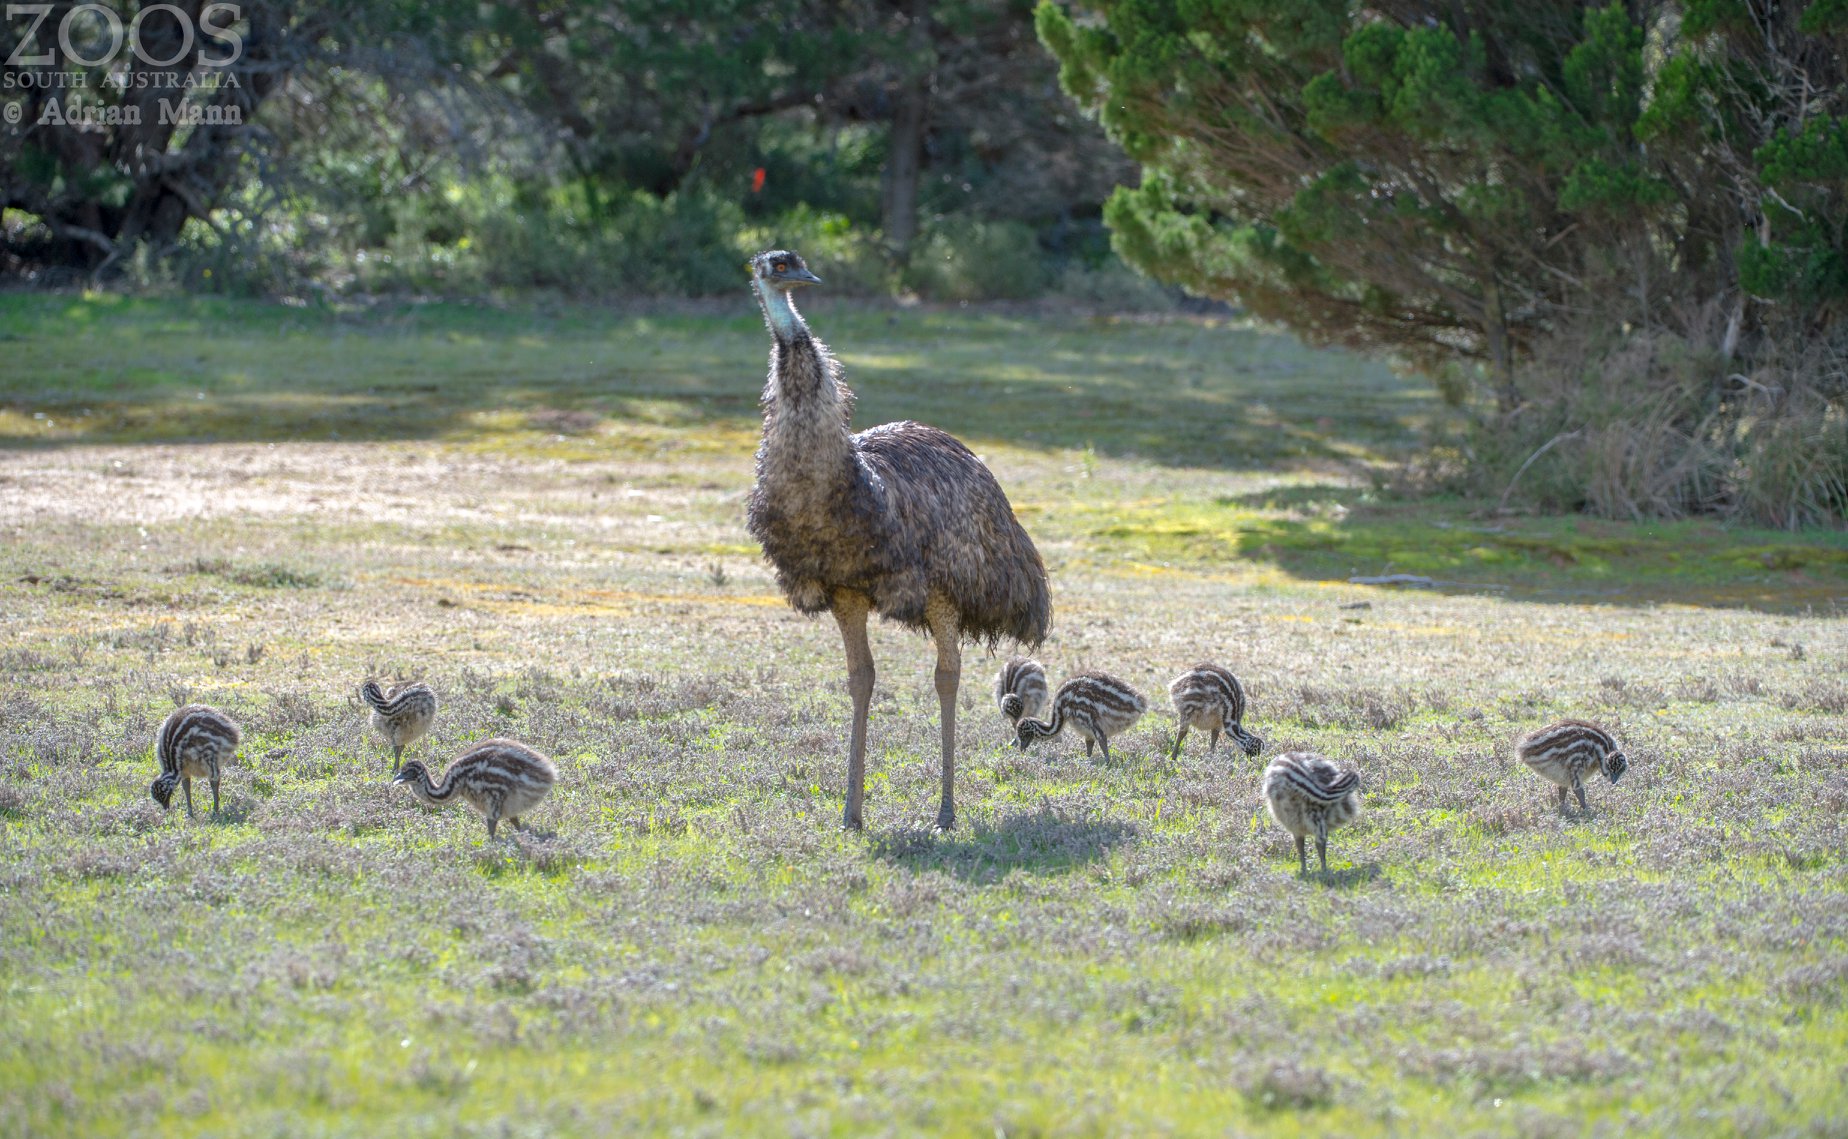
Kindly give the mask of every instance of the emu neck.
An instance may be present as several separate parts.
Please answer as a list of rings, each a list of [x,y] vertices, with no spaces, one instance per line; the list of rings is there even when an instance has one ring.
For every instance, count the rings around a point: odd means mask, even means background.
[[[808,328],[795,307],[789,290],[777,289],[760,279],[753,283],[773,335],[780,342],[789,342],[800,336],[807,337]]]
[[[773,474],[788,475],[800,470],[838,472],[841,468],[831,460],[851,451],[848,426],[852,395],[838,377],[838,367],[825,345],[814,338],[786,292],[759,281],[754,283],[773,341],[769,377],[763,397],[765,413],[764,439]]]
[[[1026,721],[1033,725],[1044,739],[1050,739],[1059,735],[1062,731],[1064,716],[1063,708],[1056,701],[1047,719],[1043,721]]]
[[[456,788],[455,781],[447,771],[441,784],[432,784],[427,769],[411,782],[411,789],[424,801],[434,804],[445,802],[454,795]]]

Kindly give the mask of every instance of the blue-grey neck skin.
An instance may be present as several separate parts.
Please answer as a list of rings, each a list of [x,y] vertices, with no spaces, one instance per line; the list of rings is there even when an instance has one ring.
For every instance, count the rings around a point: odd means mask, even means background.
[[[786,343],[793,341],[801,334],[807,333],[807,326],[793,305],[788,290],[775,288],[762,278],[756,278],[753,283],[765,313],[766,320],[774,336],[780,341]]]
[[[847,469],[836,459],[851,452],[849,421],[852,395],[838,379],[838,368],[825,345],[815,339],[791,301],[788,291],[759,278],[753,282],[773,337],[769,380],[763,397],[766,416],[763,447],[759,457],[759,476],[781,485],[807,485],[818,481],[832,485]]]

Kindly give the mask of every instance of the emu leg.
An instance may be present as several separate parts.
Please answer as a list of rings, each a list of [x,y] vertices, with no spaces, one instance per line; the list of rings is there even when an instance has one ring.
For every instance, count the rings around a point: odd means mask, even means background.
[[[212,813],[215,818],[220,814],[220,799],[219,795],[220,781],[215,778],[210,781],[213,800]]]
[[[955,824],[954,788],[956,699],[961,669],[960,634],[956,611],[945,601],[935,598],[927,608],[927,616],[939,652],[934,680],[940,703],[942,792],[936,827],[941,831],[952,830]]]
[[[1325,878],[1328,873],[1326,853],[1327,830],[1325,820],[1319,816],[1316,821],[1316,843],[1322,874]]]
[[[403,745],[394,745],[394,759],[393,774],[395,775],[401,770],[401,758],[403,749]]]
[[[1301,875],[1306,875],[1307,871],[1305,837],[1298,834],[1295,839],[1296,848],[1299,856],[1299,867]]]
[[[1573,779],[1572,790],[1576,797],[1582,813],[1589,813],[1589,809],[1588,804],[1583,786],[1579,779],[1575,776]]]
[[[1557,792],[1558,798],[1558,809],[1559,813],[1563,814],[1567,811],[1569,790],[1565,787],[1559,787]]]
[[[191,778],[188,776],[183,776],[182,781],[187,807],[189,818],[195,817],[191,793]]]
[[[863,808],[867,722],[875,676],[875,670],[866,631],[867,614],[870,607],[868,599],[859,593],[842,590],[834,595],[832,608],[842,635],[849,671],[849,688],[854,708],[850,739],[847,794],[843,818],[843,826],[854,831],[863,829]]]
[[[1220,728],[1211,729],[1209,748],[1209,757],[1216,754],[1217,743],[1220,733]]]
[[[1183,723],[1179,728],[1173,749],[1171,753],[1171,762],[1177,760],[1183,749],[1184,741],[1187,736],[1189,729],[1188,725]]]

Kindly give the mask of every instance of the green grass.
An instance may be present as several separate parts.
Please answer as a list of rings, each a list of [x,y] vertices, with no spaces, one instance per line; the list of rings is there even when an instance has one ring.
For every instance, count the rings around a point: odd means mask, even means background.
[[[1172,761],[1165,699],[1097,765],[1068,739],[1016,753],[987,694],[994,661],[966,654],[957,832],[933,835],[936,713],[926,644],[880,626],[866,835],[838,831],[846,703],[837,636],[784,607],[741,524],[765,344],[751,312],[630,315],[435,305],[331,313],[233,302],[0,295],[0,902],[0,1134],[1377,1134],[1839,1134],[1848,1048],[1848,649],[1843,535],[1485,515],[1479,503],[1397,500],[1375,488],[1438,409],[1434,395],[1377,367],[1242,327],[829,308],[811,314],[848,364],[864,424],[910,415],[956,430],[988,458],[1050,563],[1056,593],[1049,671],[1108,667],[1154,695],[1192,659],[1218,658],[1244,677],[1266,753],[1307,746],[1359,764],[1368,813],[1332,840],[1330,879],[1297,877],[1292,849],[1255,804],[1261,762],[1190,748]],[[444,700],[427,759],[492,733],[519,736],[556,756],[563,777],[528,834],[492,846],[466,811],[427,812],[390,787],[353,690],[369,672],[423,676]],[[246,728],[221,820],[162,813],[148,798],[151,732],[177,700],[221,705]],[[1507,755],[1514,734],[1565,713],[1606,721],[1626,742],[1633,770],[1576,819]],[[1413,592],[1346,585],[1346,577],[1394,572],[1452,583]]]

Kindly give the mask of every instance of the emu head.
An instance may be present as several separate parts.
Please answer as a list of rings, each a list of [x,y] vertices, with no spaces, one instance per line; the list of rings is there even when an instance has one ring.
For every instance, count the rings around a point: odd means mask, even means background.
[[[1255,757],[1261,752],[1263,745],[1263,739],[1245,730],[1240,726],[1235,724],[1230,727],[1228,731],[1242,751],[1249,757]]]
[[[179,781],[178,774],[167,772],[156,778],[150,786],[150,794],[152,799],[164,809],[170,809],[172,795]]]
[[[821,280],[809,270],[799,255],[787,250],[773,250],[758,254],[750,263],[753,279],[768,286],[786,291],[803,285],[820,284]]]
[[[418,798],[424,798],[430,782],[429,774],[424,764],[418,759],[406,761],[391,781],[393,785],[404,785]]]
[[[1036,741],[1049,738],[1054,734],[1047,724],[1028,718],[1023,718],[1017,722],[1014,746],[1024,752]]]
[[[1625,753],[1619,749],[1605,754],[1600,762],[1600,767],[1611,784],[1616,785],[1626,772],[1628,768],[1628,762]]]
[[[1011,720],[1018,721],[1024,712],[1024,703],[1019,695],[1009,691],[1000,698],[999,705],[1002,714]]]

